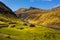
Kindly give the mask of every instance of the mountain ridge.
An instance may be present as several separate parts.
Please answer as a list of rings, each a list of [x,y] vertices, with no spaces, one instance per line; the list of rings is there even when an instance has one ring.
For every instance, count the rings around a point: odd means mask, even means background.
[[[4,4],[5,3],[0,2],[0,22],[1,26],[2,24],[6,25],[4,24],[9,25],[13,23],[14,24],[18,23],[19,19],[20,20],[16,15],[9,7]],[[16,21],[17,21],[17,22],[16,23]]]
[[[60,6],[55,8],[54,8],[50,10],[42,10],[34,8],[35,9],[27,9],[27,11],[21,11],[23,12],[19,11],[16,11],[15,14],[17,14],[18,17],[25,22],[33,23],[34,24],[38,24],[46,26],[51,26],[55,27],[53,26],[57,27],[58,26],[59,27],[58,23],[59,25],[60,23],[59,19],[60,21]],[[55,23],[55,24],[54,25],[54,23]]]
[[[0,1],[0,12],[7,12],[17,17],[15,13],[14,15],[14,12],[8,7],[3,3]]]

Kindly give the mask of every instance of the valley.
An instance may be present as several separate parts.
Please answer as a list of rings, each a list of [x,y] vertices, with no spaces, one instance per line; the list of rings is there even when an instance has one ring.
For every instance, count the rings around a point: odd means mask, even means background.
[[[52,10],[47,10],[49,11],[45,10],[44,10],[37,8],[30,7],[29,9],[25,9],[23,8],[19,10],[14,12],[4,4],[5,3],[0,2],[0,40],[60,40],[60,7],[55,8]],[[58,29],[57,30],[57,28],[58,28]]]

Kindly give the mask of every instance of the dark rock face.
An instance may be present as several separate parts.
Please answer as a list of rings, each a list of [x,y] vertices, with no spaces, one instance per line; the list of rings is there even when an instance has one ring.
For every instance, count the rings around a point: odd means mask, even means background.
[[[16,17],[16,16],[12,10],[3,3],[0,1],[0,12],[7,14],[10,14]]]
[[[38,9],[40,8],[31,7],[28,9]]]

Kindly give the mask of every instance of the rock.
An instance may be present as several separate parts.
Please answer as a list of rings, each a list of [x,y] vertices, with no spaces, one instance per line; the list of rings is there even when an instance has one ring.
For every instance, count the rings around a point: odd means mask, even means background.
[[[21,30],[25,28],[20,28]]]
[[[25,26],[28,26],[27,23],[22,24]]]
[[[35,25],[34,24],[30,24],[30,27],[35,27]]]

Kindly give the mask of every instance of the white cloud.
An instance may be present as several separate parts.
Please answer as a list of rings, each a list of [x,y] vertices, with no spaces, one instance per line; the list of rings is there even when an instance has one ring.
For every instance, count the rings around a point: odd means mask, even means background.
[[[41,0],[44,1],[53,1],[51,0]]]
[[[41,1],[53,1],[51,0],[30,0],[30,2]]]

